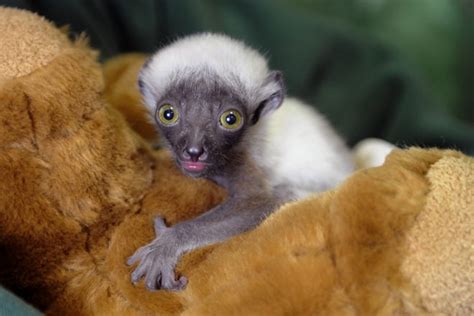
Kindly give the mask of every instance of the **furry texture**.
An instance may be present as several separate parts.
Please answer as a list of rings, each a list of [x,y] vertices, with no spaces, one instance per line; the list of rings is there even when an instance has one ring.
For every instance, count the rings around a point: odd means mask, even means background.
[[[188,139],[181,140],[175,135],[200,135],[204,143],[210,137],[209,143],[225,143],[230,142],[214,136],[220,136],[220,129],[212,130],[211,124],[218,121],[218,115],[223,111],[220,107],[234,108],[243,112],[245,131],[232,139],[233,146],[229,152],[231,157],[238,157],[240,152],[250,151],[256,164],[262,167],[272,187],[277,191],[278,195],[288,200],[302,198],[312,193],[326,190],[334,187],[354,171],[354,163],[348,149],[332,127],[314,108],[294,98],[285,99],[280,107],[282,97],[276,106],[267,105],[262,111],[256,111],[257,124],[251,124],[255,110],[261,108],[261,102],[272,98],[277,92],[282,94],[282,86],[278,87],[277,81],[282,83],[281,76],[275,81],[264,57],[243,43],[223,35],[208,33],[203,33],[182,38],[159,50],[146,62],[139,75],[139,81],[146,105],[149,109],[151,118],[156,116],[157,109],[164,103],[171,103],[190,121],[179,125],[179,132],[173,132],[168,127],[163,130],[166,140],[169,134],[173,136],[172,151],[180,153],[184,151],[177,145],[189,143]],[[218,148],[208,157],[221,156],[227,151]],[[193,125],[199,126],[198,130],[189,132]],[[217,170],[225,170],[224,166],[220,166]],[[226,160],[222,156],[220,162]]]
[[[267,139],[262,144],[264,149],[258,154],[264,156],[258,160],[268,171],[270,181],[275,187],[284,186],[292,189],[291,195],[298,199],[304,198],[313,193],[331,189],[341,182],[354,171],[354,165],[351,153],[343,141],[324,117],[310,106],[294,98],[287,98],[279,109],[274,112],[265,122],[267,130],[264,134]]]
[[[386,157],[394,149],[398,147],[388,142],[381,139],[372,138],[368,138],[361,141],[354,146],[353,151],[354,158],[356,165],[360,168],[365,168],[376,167],[382,165]]]
[[[38,67],[46,65],[66,48],[70,46],[67,36],[50,23],[38,23],[38,20],[43,20],[43,18],[25,11],[21,12],[11,8],[1,8],[5,13],[0,21],[0,28],[2,31],[1,39],[2,49],[0,49],[0,83],[4,80],[6,80],[28,74]]]
[[[203,82],[224,82],[231,90],[239,91],[239,95],[245,95],[247,104],[256,106],[274,91],[280,89],[275,84],[266,82],[269,72],[266,60],[255,50],[246,46],[241,42],[220,34],[204,33],[186,37],[175,42],[160,50],[149,59],[141,74],[145,86],[144,93],[145,103],[154,114],[156,102],[160,100],[169,87],[176,84],[176,80],[192,76],[199,80],[199,76],[203,76]]]
[[[107,83],[104,92],[105,99],[123,114],[129,125],[142,137],[148,141],[155,144],[159,143],[158,133],[156,128],[149,118],[149,112],[142,104],[137,102],[141,97],[138,89],[134,88],[137,86],[137,74],[142,65],[146,55],[142,54],[128,54],[119,59],[113,59],[106,64],[104,68],[104,76]]]
[[[165,153],[154,154],[117,111],[104,102],[101,70],[89,48],[77,43],[64,50],[46,65],[39,63],[33,73],[1,83],[0,91],[0,282],[49,314],[60,315],[120,315],[181,314],[192,315],[273,314],[372,315],[473,314],[473,301],[457,292],[474,293],[472,278],[472,223],[474,187],[472,183],[473,160],[457,152],[419,149],[394,150],[382,167],[358,171],[336,189],[285,206],[269,218],[257,229],[219,245],[188,254],[177,268],[189,277],[189,286],[183,293],[147,292],[142,286],[134,287],[129,282],[129,270],[124,261],[136,248],[153,237],[152,217],[161,213],[171,224],[192,217],[220,202],[226,193],[206,181],[197,181],[182,176]],[[0,17],[23,12],[0,9]],[[132,65],[144,61],[124,59],[122,63]],[[433,238],[438,230],[445,238]],[[462,237],[453,235],[455,231],[463,232]],[[46,22],[36,17],[38,25]]]
[[[431,185],[424,210],[409,233],[407,242],[409,246],[408,254],[404,259],[402,270],[405,274],[411,276],[412,282],[419,291],[428,310],[441,310],[451,315],[474,315],[474,259],[473,252],[474,230],[474,159],[466,157],[449,157],[436,162],[430,169],[427,178]],[[458,273],[461,266],[463,270],[462,276]]]

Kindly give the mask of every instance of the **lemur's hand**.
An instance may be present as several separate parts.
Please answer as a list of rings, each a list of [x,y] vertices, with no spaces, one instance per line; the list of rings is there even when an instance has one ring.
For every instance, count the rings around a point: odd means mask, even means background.
[[[166,225],[161,217],[155,217],[154,224],[156,238],[150,243],[138,249],[127,261],[127,265],[132,265],[138,261],[141,261],[131,275],[131,280],[135,285],[141,278],[145,276],[145,284],[148,289],[153,291],[158,289],[181,290],[187,285],[187,279],[182,276],[177,280],[175,280],[175,268],[180,255],[180,247],[174,229],[166,226]]]

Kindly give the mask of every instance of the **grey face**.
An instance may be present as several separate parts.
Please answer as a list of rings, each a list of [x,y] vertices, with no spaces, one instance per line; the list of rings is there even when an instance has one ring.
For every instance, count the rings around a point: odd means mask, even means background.
[[[194,176],[210,176],[215,175],[230,163],[237,161],[242,152],[241,144],[246,130],[252,127],[252,113],[247,112],[250,107],[243,98],[239,97],[238,93],[216,81],[202,80],[188,78],[175,83],[156,104],[155,120],[161,132],[173,151],[178,164],[185,173]]]
[[[177,163],[185,173],[197,177],[210,177],[222,174],[226,171],[242,162],[242,158],[246,150],[245,145],[246,141],[250,136],[249,129],[253,129],[259,118],[279,106],[282,102],[284,95],[284,87],[280,72],[271,72],[266,82],[262,83],[262,89],[270,83],[278,87],[277,91],[273,91],[258,104],[249,104],[248,99],[238,83],[228,86],[221,80],[217,80],[218,76],[207,73],[191,74],[184,76],[176,76],[177,79],[156,103],[154,117],[161,134],[168,144],[176,159]],[[143,93],[143,83],[138,81]]]

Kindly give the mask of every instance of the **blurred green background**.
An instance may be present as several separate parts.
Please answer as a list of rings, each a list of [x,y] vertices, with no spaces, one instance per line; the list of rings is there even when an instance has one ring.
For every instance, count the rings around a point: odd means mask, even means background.
[[[218,31],[242,39],[269,57],[271,67],[284,71],[289,93],[315,105],[334,125],[351,145],[366,137],[381,137],[402,146],[413,145],[455,148],[474,155],[474,3],[470,0],[223,0],[135,0],[34,0],[28,1],[0,0],[0,4],[23,8],[37,12],[53,21],[59,26],[69,24],[73,36],[85,31],[91,39],[92,45],[101,51],[101,59],[105,60],[120,53],[134,51],[151,52],[179,36],[200,31]]]

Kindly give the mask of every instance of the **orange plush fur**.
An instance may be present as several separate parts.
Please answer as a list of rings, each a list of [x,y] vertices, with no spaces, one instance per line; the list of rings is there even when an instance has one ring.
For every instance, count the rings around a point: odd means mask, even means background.
[[[411,315],[445,313],[460,314],[472,312],[472,256],[473,194],[474,160],[454,151],[411,149],[392,153],[382,167],[359,171],[335,190],[315,195],[305,200],[285,205],[254,230],[223,243],[184,255],[177,271],[189,277],[189,284],[183,292],[147,291],[142,284],[134,286],[129,282],[131,269],[125,265],[126,257],[153,238],[152,218],[159,213],[171,224],[195,216],[223,200],[226,192],[206,181],[187,178],[178,171],[165,151],[152,152],[149,144],[156,138],[140,102],[133,79],[145,57],[140,55],[122,56],[102,67],[95,61],[95,54],[81,39],[71,42],[49,22],[24,11],[0,8],[0,21],[10,20],[17,34],[1,40],[0,50],[17,50],[0,56],[0,217],[0,283],[51,315],[147,315],[151,314],[220,315],[277,315],[310,314],[333,315]],[[42,30],[41,42],[31,41],[37,28]],[[454,219],[446,228],[446,212]],[[438,231],[448,240],[432,238]],[[17,45],[24,37],[31,45]],[[462,231],[460,241],[453,232]],[[438,215],[443,221],[433,220]]]

